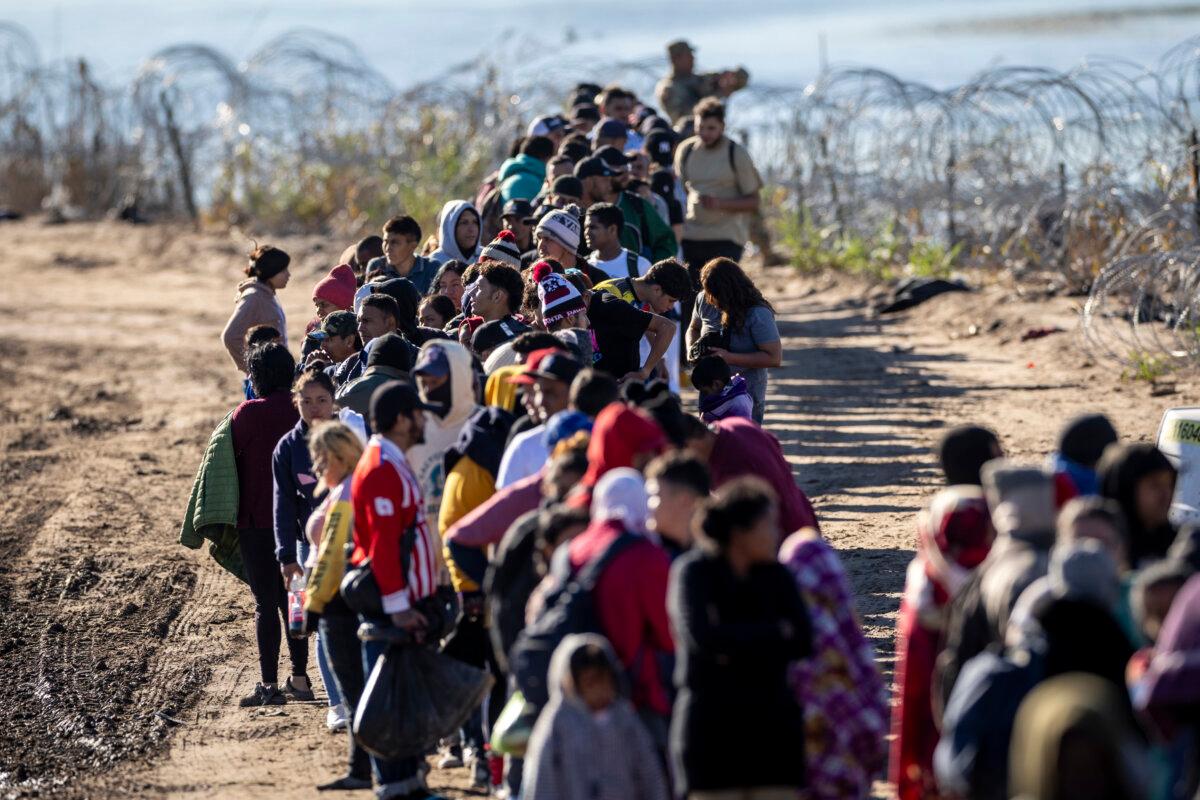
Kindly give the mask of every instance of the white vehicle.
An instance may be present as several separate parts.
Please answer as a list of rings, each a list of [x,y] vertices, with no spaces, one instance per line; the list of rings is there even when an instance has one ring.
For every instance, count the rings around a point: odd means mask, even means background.
[[[1167,409],[1160,424],[1157,439],[1157,446],[1178,471],[1178,478],[1170,515],[1171,522],[1178,527],[1200,524],[1200,407]]]

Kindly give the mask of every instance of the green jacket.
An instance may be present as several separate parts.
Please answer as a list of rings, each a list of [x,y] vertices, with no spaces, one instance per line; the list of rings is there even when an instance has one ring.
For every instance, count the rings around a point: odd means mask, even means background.
[[[624,191],[619,194],[616,204],[624,216],[625,224],[621,232],[620,239],[621,244],[625,249],[646,257],[652,263],[678,256],[678,243],[671,228],[659,215],[652,205],[641,197],[628,191]]]
[[[374,390],[386,382],[408,377],[408,373],[393,367],[378,365],[367,367],[361,376],[345,384],[336,391],[335,400],[338,408],[348,408],[356,412],[368,420],[370,419],[370,402]]]
[[[191,549],[199,549],[206,539],[210,541],[209,554],[225,569],[241,580],[246,581],[238,542],[237,523],[239,500],[239,488],[231,425],[232,411],[218,425],[211,435],[192,488],[179,537],[180,544]]]

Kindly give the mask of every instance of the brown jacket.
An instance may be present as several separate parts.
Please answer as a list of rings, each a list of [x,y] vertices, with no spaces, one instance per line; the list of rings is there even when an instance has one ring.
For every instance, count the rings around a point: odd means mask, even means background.
[[[248,279],[239,284],[234,310],[222,333],[223,344],[241,373],[246,373],[244,346],[245,333],[252,327],[262,324],[271,325],[279,330],[285,345],[287,340],[286,321],[283,310],[276,297],[274,289],[267,284],[256,279]]]

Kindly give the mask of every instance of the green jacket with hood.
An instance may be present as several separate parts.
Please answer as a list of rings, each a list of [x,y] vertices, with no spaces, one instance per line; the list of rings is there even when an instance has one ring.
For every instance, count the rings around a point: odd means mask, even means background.
[[[657,212],[652,205],[641,197],[628,191],[621,191],[616,203],[624,215],[625,223],[620,235],[620,241],[623,248],[646,257],[653,263],[677,256],[679,246],[673,231]]]
[[[218,425],[211,435],[192,488],[179,536],[180,544],[191,549],[199,549],[206,539],[209,543],[209,554],[225,569],[241,580],[246,581],[238,542],[237,523],[239,500],[238,477],[234,451],[230,412]]]
[[[531,156],[523,153],[505,161],[501,166],[499,175],[501,198],[506,203],[514,199],[531,200],[538,195],[545,180],[547,163]]]
[[[361,376],[350,381],[338,388],[334,399],[338,407],[351,409],[369,421],[370,417],[370,403],[372,395],[376,388],[389,381],[408,378],[408,373],[395,367],[377,364],[366,368]]]

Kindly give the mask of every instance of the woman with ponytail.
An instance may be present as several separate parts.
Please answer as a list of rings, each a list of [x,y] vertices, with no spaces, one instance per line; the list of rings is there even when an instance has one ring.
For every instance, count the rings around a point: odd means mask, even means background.
[[[806,784],[803,712],[788,684],[788,664],[810,655],[812,635],[808,612],[790,572],[775,559],[780,540],[777,504],[772,488],[760,479],[747,477],[730,482],[709,499],[693,521],[693,532],[699,546],[674,562],[668,593],[668,609],[676,645],[676,698],[669,741],[674,772],[683,794],[692,799],[737,792],[737,796],[757,799],[794,798]]]
[[[287,347],[287,336],[285,315],[276,293],[286,287],[290,277],[289,267],[290,258],[286,252],[269,245],[263,245],[255,249],[249,256],[249,263],[245,270],[247,279],[238,284],[234,311],[222,332],[222,342],[241,373],[246,373],[245,333],[251,328],[258,325],[268,325],[278,330],[283,344]]]

